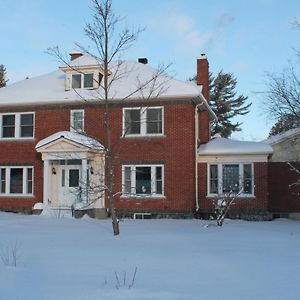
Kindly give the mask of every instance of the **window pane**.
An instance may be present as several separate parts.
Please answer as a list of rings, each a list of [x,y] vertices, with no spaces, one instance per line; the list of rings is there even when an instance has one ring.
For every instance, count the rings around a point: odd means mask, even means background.
[[[125,111],[125,135],[128,134],[140,134],[140,109],[131,109]]]
[[[63,168],[62,171],[61,176],[62,174],[61,179],[61,186],[64,187],[65,187],[65,171]]]
[[[28,168],[27,171],[27,192],[28,194],[32,194],[32,184],[33,180],[32,175],[32,168]]]
[[[93,87],[93,76],[94,74],[92,73],[88,73],[90,74],[84,74],[84,88],[88,88]]]
[[[21,131],[21,137],[33,137],[33,114],[22,114],[20,119]]]
[[[131,193],[131,168],[129,167],[125,167],[124,170],[124,192],[127,193]]]
[[[15,135],[15,115],[3,115],[2,118],[2,137],[14,137]]]
[[[69,170],[69,187],[78,187],[79,185],[79,171],[80,170],[76,169],[71,170],[73,169]]]
[[[252,194],[252,168],[251,164],[244,164],[243,166],[244,170],[243,174],[244,178],[244,193],[248,194]]]
[[[136,193],[139,194],[151,194],[151,167],[136,167]]]
[[[147,122],[147,133],[150,134],[157,134],[162,133],[162,109],[160,108],[158,109],[147,109],[147,114],[146,118]]]
[[[1,188],[0,192],[3,193],[7,192],[6,191],[6,170],[5,168],[1,168]]]
[[[84,115],[83,111],[73,111],[72,114],[72,122],[71,126],[74,131],[81,132],[84,130]]]
[[[81,88],[81,74],[73,74],[72,77],[72,88]]]
[[[217,194],[218,192],[218,166],[216,165],[210,165],[210,193]]]
[[[239,165],[223,165],[223,191],[224,193],[235,192],[235,193],[239,191]]]
[[[156,167],[156,194],[162,194],[162,167]]]
[[[10,171],[10,193],[23,193],[23,168],[12,168]]]

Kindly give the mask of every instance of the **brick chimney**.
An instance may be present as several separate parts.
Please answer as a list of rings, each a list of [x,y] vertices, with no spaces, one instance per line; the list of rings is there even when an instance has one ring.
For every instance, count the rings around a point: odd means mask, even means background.
[[[199,58],[198,56],[197,63],[197,85],[202,85],[202,93],[206,100],[209,101],[209,64],[207,58],[205,54],[201,54]],[[199,130],[198,134],[200,144],[207,143],[210,139],[210,118],[207,110],[206,109],[204,110],[200,110],[198,119],[199,125]]]
[[[72,61],[82,56],[83,54],[82,53],[77,51],[74,51],[69,53],[70,57],[71,62]]]
[[[201,54],[199,58],[198,56],[197,63],[197,85],[201,85],[203,86],[202,93],[204,97],[205,97],[208,102],[209,98],[209,64],[207,58],[205,54]]]

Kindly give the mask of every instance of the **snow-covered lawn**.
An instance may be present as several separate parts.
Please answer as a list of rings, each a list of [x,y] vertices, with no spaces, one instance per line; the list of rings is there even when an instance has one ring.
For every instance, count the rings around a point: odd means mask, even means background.
[[[110,220],[99,221],[85,218],[80,220],[70,219],[61,219],[38,216],[28,216],[0,213],[0,240],[2,247],[2,256],[6,247],[18,243],[21,256],[17,263],[17,267],[6,266],[0,261],[0,300],[36,299],[40,300],[75,299],[160,299],[164,300],[207,299],[245,299],[265,300],[300,299],[300,222],[285,220],[266,222],[225,221],[223,228],[202,226],[207,222],[196,220],[125,220],[121,223],[121,235],[117,237],[112,236]],[[137,272],[133,287],[128,289],[136,266]],[[118,275],[121,287],[117,289],[116,271]],[[126,275],[124,288],[124,271]]]

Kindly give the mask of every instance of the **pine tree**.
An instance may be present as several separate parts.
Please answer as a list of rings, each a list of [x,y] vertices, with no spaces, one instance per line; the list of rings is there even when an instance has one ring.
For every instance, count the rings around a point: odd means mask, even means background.
[[[282,133],[288,130],[300,127],[300,119],[296,116],[292,114],[285,114],[287,115],[283,115],[274,125],[271,129],[269,135],[269,137],[272,136]]]
[[[2,63],[0,66],[0,88],[6,86],[6,84],[8,80],[7,78],[6,80],[6,69],[4,65]]]
[[[219,134],[223,137],[228,138],[233,132],[242,130],[240,129],[241,123],[239,122],[233,123],[231,119],[239,115],[245,115],[249,113],[249,109],[252,103],[245,104],[248,98],[242,95],[237,96],[235,91],[237,82],[237,80],[232,73],[225,73],[221,70],[216,77],[210,76],[210,96],[209,103],[212,109],[215,113],[218,118],[218,122],[212,126],[212,135]]]

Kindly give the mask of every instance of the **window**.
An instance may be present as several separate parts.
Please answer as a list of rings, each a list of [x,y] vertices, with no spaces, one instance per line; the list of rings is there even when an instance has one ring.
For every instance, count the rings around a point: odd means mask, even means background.
[[[3,194],[5,194],[6,190],[6,170],[5,168],[1,168],[1,174],[0,172],[1,180],[0,193]]]
[[[33,114],[21,114],[20,117],[21,117],[20,122],[20,130],[21,128],[20,136],[23,137],[32,137],[33,135]]]
[[[71,110],[71,119],[70,130],[76,132],[83,132],[84,130],[84,110]]]
[[[0,195],[33,195],[33,167],[17,167],[0,167],[1,171],[0,174],[1,178]]]
[[[209,165],[208,172],[209,183],[208,184],[208,194],[227,194],[231,192],[235,193],[239,193],[243,195],[254,195],[253,186],[253,164],[246,164],[240,163],[238,164],[213,164]]]
[[[34,135],[34,113],[17,113],[13,114],[2,114],[1,117],[1,137],[4,138],[32,138]]]
[[[92,73],[88,73],[90,74],[84,74],[84,88],[92,88],[93,86],[93,78],[94,74]]]
[[[163,107],[152,107],[150,108],[124,108],[123,113],[123,136],[134,135],[163,135]]]
[[[72,88],[77,89],[77,88],[81,88],[81,74],[73,74],[72,77]]]
[[[163,165],[131,165],[129,166],[123,166],[123,194],[139,195],[154,196],[161,196],[164,194],[163,189],[163,179],[164,169]]]
[[[87,88],[91,88],[95,85],[93,84],[94,78],[94,74],[92,73],[87,73],[85,74],[72,74],[72,88],[74,89],[83,88],[81,87]]]

